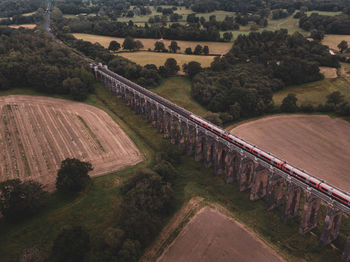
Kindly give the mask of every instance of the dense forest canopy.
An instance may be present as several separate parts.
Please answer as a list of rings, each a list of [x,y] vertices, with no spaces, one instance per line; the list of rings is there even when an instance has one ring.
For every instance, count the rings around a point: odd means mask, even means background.
[[[316,13],[312,13],[309,17],[305,15],[300,18],[299,25],[302,29],[309,31],[314,30],[314,29],[322,31],[328,34],[342,34],[346,35],[350,34],[350,15],[346,14],[344,14],[337,16],[330,16],[320,15]]]
[[[14,15],[19,15],[24,13],[33,12],[37,10],[39,7],[44,8],[46,5],[44,0],[0,0],[0,17],[10,17]]]
[[[4,27],[0,27],[0,90],[15,88],[30,88],[41,92],[53,94],[68,94],[77,100],[81,100],[85,99],[88,93],[92,91],[92,87],[93,75],[85,69],[85,64],[67,48],[58,44],[50,37],[42,32],[23,29],[18,30]]]
[[[265,31],[261,33],[251,33],[246,36],[242,35],[238,37],[229,53],[222,58],[216,58],[210,68],[198,74],[193,80],[192,94],[195,99],[210,110],[214,112],[230,113],[233,118],[246,117],[262,114],[268,112],[273,108],[272,96],[273,92],[283,89],[286,85],[299,84],[319,80],[323,78],[319,70],[320,65],[335,67],[339,67],[338,57],[330,54],[327,47],[323,46],[318,41],[309,41],[299,33],[288,35],[287,30],[280,30],[275,32]]]

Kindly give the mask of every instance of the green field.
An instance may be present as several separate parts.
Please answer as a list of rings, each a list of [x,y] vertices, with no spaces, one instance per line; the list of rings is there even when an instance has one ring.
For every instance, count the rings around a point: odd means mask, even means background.
[[[281,105],[282,101],[289,93],[293,93],[297,95],[298,101],[299,106],[304,103],[310,103],[315,106],[319,105],[321,103],[325,103],[327,99],[326,97],[331,93],[335,91],[340,91],[344,95],[347,102],[350,102],[350,83],[344,78],[338,78],[334,79],[325,79],[321,81],[314,82],[301,85],[297,86],[292,86],[274,94],[273,99],[276,105]]]
[[[176,76],[178,77],[173,77],[163,80],[159,87],[152,89],[152,91],[171,101],[184,108],[200,116],[204,116],[208,111],[197,102],[191,97],[191,83],[189,79],[181,76]]]
[[[209,201],[218,202],[230,210],[236,219],[255,232],[289,261],[338,261],[345,242],[346,237],[350,231],[349,219],[344,217],[340,235],[337,240],[333,243],[336,248],[329,246],[319,248],[318,243],[320,232],[319,228],[312,230],[313,234],[299,235],[298,230],[300,217],[296,218],[287,223],[281,223],[280,216],[282,207],[266,213],[264,200],[249,201],[249,192],[238,192],[236,183],[226,184],[220,176],[214,176],[213,171],[196,162],[190,157],[182,156],[182,162],[176,168],[178,175],[174,182],[174,191],[176,198],[176,206],[178,210],[183,203],[194,197],[199,196]],[[126,178],[131,176],[136,167],[132,167],[109,175],[93,178],[93,184],[88,191],[82,193],[74,199],[61,197],[56,194],[52,194],[47,204],[47,208],[32,218],[17,225],[9,224],[0,218],[0,243],[1,261],[17,261],[24,248],[38,247],[45,255],[50,249],[54,238],[63,228],[69,225],[83,225],[90,233],[92,245],[96,245],[101,234],[105,229],[114,224],[115,219],[118,214],[121,195],[119,186]],[[137,166],[151,166],[155,161],[154,155],[160,148],[161,135],[132,111],[99,85],[96,89],[95,94],[90,96],[88,103],[99,107],[107,111],[130,136],[146,157],[146,161]],[[322,207],[321,218],[323,218],[326,208]],[[320,227],[323,223],[322,219],[320,219]]]

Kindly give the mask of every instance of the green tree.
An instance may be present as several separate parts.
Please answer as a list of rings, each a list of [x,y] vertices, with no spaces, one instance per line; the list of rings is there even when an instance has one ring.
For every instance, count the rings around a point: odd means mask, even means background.
[[[138,50],[142,49],[144,47],[143,43],[139,40],[136,40],[135,43],[135,49]]]
[[[126,37],[124,41],[122,47],[123,45],[123,49],[131,51],[136,49],[136,45],[135,41],[132,37],[128,36],[129,37]]]
[[[86,99],[88,95],[88,89],[86,85],[80,80],[81,79],[76,77],[74,78],[68,78],[63,81],[62,85],[64,90],[69,90],[70,95],[71,95],[74,100],[82,101]]]
[[[315,40],[320,41],[324,38],[324,31],[314,29],[314,30],[311,31],[310,36],[312,38]]]
[[[160,52],[164,52],[166,49],[164,43],[161,41],[156,41],[154,45],[155,45],[154,51]]]
[[[332,104],[336,107],[343,102],[344,102],[344,95],[343,95],[338,91],[334,91],[336,92],[333,92],[329,95],[327,97],[327,102],[328,104]]]
[[[233,120],[238,120],[240,117],[241,111],[241,107],[239,103],[237,102],[235,103],[229,107],[229,112],[232,117],[233,117]]]
[[[202,71],[202,68],[200,63],[193,61],[192,61],[187,64],[184,64],[183,67],[183,71],[188,74],[188,76],[192,79],[194,76]]]
[[[189,55],[192,54],[192,50],[191,47],[189,47],[185,49],[185,53]]]
[[[339,48],[341,53],[343,53],[343,51],[344,51],[348,48],[348,44],[347,41],[344,40],[340,42],[337,47]]]
[[[166,181],[170,181],[175,178],[176,174],[176,171],[173,165],[169,162],[165,160],[162,160],[152,169],[157,173]]]
[[[295,94],[288,94],[283,100],[281,106],[281,110],[282,112],[293,113],[297,111],[298,109],[297,102],[297,98]]]
[[[166,70],[168,76],[173,76],[177,74],[177,73],[180,69],[181,68],[177,65],[177,61],[173,58],[168,58],[165,63],[164,66]]]
[[[209,53],[209,48],[206,44],[203,49],[203,53],[206,55],[210,54]]]
[[[64,229],[57,237],[54,242],[49,261],[58,262],[63,262],[61,261],[70,262],[80,262],[84,261],[86,254],[90,249],[90,236],[82,227],[78,226],[68,229]]]
[[[194,53],[195,55],[199,55],[202,54],[202,50],[203,52],[202,48],[203,49],[201,45],[197,45],[195,48]]]
[[[118,51],[121,47],[121,46],[118,42],[113,40],[113,41],[110,42],[108,49],[112,51]]]
[[[68,158],[63,160],[57,176],[56,183],[56,187],[59,192],[63,192],[72,193],[78,192],[86,188],[86,186],[90,183],[91,179],[88,174],[88,172],[93,170],[91,163],[87,162],[83,162],[77,159],[73,158]]]
[[[103,234],[104,238],[104,242],[110,247],[114,249],[119,249],[121,246],[123,242],[125,235],[125,233],[122,229],[118,228],[114,228],[110,227],[105,230]]]
[[[118,255],[118,261],[126,262],[135,262],[137,261],[141,251],[141,246],[139,242],[140,241],[128,239],[124,241],[122,248],[119,252]]]
[[[177,43],[176,41],[171,41],[171,43],[169,47],[170,51],[174,53],[177,53],[178,50],[180,50],[180,48]]]
[[[31,180],[22,182],[18,179],[14,179],[12,180],[8,180],[0,183],[0,213],[8,220],[12,222],[16,222],[22,219],[24,219],[36,213],[42,206],[44,202],[45,197],[48,193],[44,189],[43,185],[37,182]]]
[[[218,126],[222,126],[222,124],[223,124],[219,114],[218,113],[208,112],[204,117],[205,119]]]

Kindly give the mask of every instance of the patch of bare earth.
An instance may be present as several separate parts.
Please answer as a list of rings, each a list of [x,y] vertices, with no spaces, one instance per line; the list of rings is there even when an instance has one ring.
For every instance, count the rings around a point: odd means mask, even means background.
[[[91,162],[95,170],[90,172],[90,176],[102,175],[141,162],[144,158],[135,145],[131,140],[112,119],[107,113],[95,107],[80,103],[54,98],[19,95],[0,97],[0,148],[0,181],[16,178],[24,180],[32,179],[47,185],[49,190],[53,190],[57,172],[62,160],[68,157]]]
[[[10,28],[18,29],[20,28],[33,29],[38,25],[34,24],[24,24],[20,25],[9,25]]]
[[[323,74],[325,78],[329,78],[331,79],[333,78],[337,78],[338,74],[337,76],[337,70],[336,68],[326,67],[319,67],[320,69],[320,73],[322,73]]]
[[[241,224],[229,217],[225,215],[216,208],[206,206],[201,209],[182,230],[170,246],[166,249],[161,257],[157,261],[161,262],[184,261],[214,261],[219,262],[223,261],[242,262],[258,261],[265,262],[280,262],[284,260],[275,253],[275,252]]]
[[[279,116],[267,117],[240,125],[231,130],[233,134],[244,139],[249,142],[266,151],[270,152],[279,158],[286,161],[295,166],[306,171],[312,175],[320,178],[337,187],[350,192],[350,135],[350,123],[342,119],[321,115],[314,115],[310,116],[304,115],[281,115]]]

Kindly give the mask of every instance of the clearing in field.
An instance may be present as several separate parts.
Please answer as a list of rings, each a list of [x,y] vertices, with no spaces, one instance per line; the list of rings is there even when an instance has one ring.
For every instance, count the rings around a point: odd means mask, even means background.
[[[231,132],[262,149],[273,154],[282,160],[284,160],[297,167],[305,170],[312,175],[325,180],[330,184],[349,192],[350,190],[350,163],[349,159],[350,151],[350,123],[339,118],[333,118],[323,115],[281,115],[279,116],[273,116],[242,124],[232,129]]]
[[[183,54],[186,48],[191,47],[193,52],[195,47],[199,44],[203,46],[207,45],[209,48],[210,54],[218,54],[222,55],[227,53],[232,47],[232,42],[210,42],[184,41],[176,40],[176,41],[181,49],[178,51]],[[78,39],[80,39],[94,43],[98,43],[108,49],[110,42],[114,40],[118,42],[122,45],[124,38],[113,37],[88,34],[76,33],[72,35]],[[139,40],[143,43],[145,51],[149,49],[154,50],[154,45],[156,41],[159,41],[159,39],[141,38],[135,38],[135,40]],[[171,40],[162,40],[167,48],[170,44]]]
[[[182,72],[182,65],[189,62],[194,61],[200,63],[202,67],[209,67],[213,61],[215,56],[207,56],[187,55],[183,54],[165,53],[152,52],[144,51],[138,52],[132,52],[118,53],[119,56],[122,56],[140,65],[144,66],[147,64],[154,64],[158,67],[164,65],[168,58],[174,58],[177,62],[180,67],[180,71]]]
[[[227,261],[248,262],[252,261],[271,262],[280,262],[284,260],[278,256],[275,252],[240,224],[216,210],[209,207],[204,207],[198,212],[182,230],[170,246],[166,249],[161,257],[156,261],[161,262],[165,261],[169,262],[176,261],[215,261],[219,262]]]
[[[2,149],[0,153],[0,181],[17,178],[24,180],[32,179],[47,185],[49,190],[53,190],[57,172],[62,160],[68,157],[74,157],[84,161],[90,161],[95,169],[89,175],[94,176],[105,174],[137,163],[143,160],[142,155],[130,139],[112,119],[107,113],[95,107],[84,104],[66,100],[43,97],[11,95],[13,96],[0,97],[0,122],[0,144]]]

